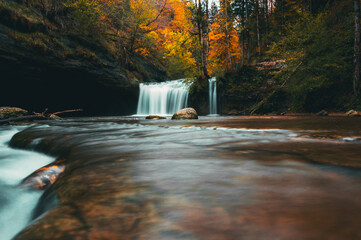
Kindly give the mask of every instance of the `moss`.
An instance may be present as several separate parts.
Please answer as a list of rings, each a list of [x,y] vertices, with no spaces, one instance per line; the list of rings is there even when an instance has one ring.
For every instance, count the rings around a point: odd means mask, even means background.
[[[95,53],[88,49],[83,48],[79,46],[78,45],[75,49],[75,52],[77,56],[83,57],[88,60],[93,61],[97,61],[98,59],[97,55]]]
[[[0,119],[5,119],[14,117],[18,117],[28,115],[28,111],[25,110],[20,108],[12,107],[0,107]]]
[[[5,25],[9,27],[15,28],[19,31],[24,32],[29,32],[44,31],[46,27],[44,24],[42,15],[41,15],[29,8],[21,4],[19,4],[13,1],[10,2],[0,1],[0,22]]]

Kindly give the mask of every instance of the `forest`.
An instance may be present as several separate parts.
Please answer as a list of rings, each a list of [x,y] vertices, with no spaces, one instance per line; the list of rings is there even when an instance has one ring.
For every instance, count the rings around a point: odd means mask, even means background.
[[[90,61],[99,59],[99,49],[108,53],[116,59],[118,66],[125,70],[127,78],[142,80],[141,74],[148,75],[147,70],[139,59],[166,73],[166,78],[173,79],[187,78],[192,85],[190,93],[193,100],[206,98],[207,82],[208,77],[217,77],[222,112],[226,114],[272,113],[295,112],[342,111],[361,107],[359,96],[359,44],[360,40],[359,25],[359,1],[311,0],[223,0],[219,1],[153,0],[21,0],[14,1],[2,0],[1,7],[3,14],[10,10],[16,14],[10,14],[10,23],[20,25],[27,21],[32,30],[24,31],[15,25],[16,30],[9,35],[13,38],[47,54],[51,51],[64,58],[74,55],[81,55]],[[85,48],[77,47],[71,51],[62,40],[65,36],[92,46]],[[41,25],[42,30],[36,29],[36,25]],[[199,109],[206,108],[200,104]]]
[[[244,240],[284,240],[361,239],[361,126],[360,53],[361,49],[360,0],[0,0],[0,240],[125,240],[129,239]]]

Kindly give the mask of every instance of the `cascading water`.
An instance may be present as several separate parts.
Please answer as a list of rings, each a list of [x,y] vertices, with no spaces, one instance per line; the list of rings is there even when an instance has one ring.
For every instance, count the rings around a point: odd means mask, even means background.
[[[171,115],[183,108],[187,107],[189,91],[188,86],[184,82],[184,78],[179,80],[170,81],[159,83],[140,83],[140,93],[138,103],[137,111],[137,115],[148,115],[152,114],[157,115]]]
[[[216,78],[214,77],[209,79],[209,114],[217,114],[217,91]]]
[[[19,184],[23,179],[36,170],[41,167],[48,164],[54,160],[53,158],[34,152],[9,148],[7,144],[11,137],[19,130],[12,129],[0,128],[0,235],[2,240],[12,239],[19,231],[26,227],[30,220],[32,212],[38,201],[41,196],[42,192],[38,191],[33,191],[19,186]]]

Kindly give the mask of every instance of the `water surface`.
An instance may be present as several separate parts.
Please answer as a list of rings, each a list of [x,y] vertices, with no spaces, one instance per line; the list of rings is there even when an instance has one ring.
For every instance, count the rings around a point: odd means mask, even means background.
[[[361,208],[361,118],[329,117],[202,117],[198,120],[185,121],[157,120],[147,120],[131,117],[125,118],[111,117],[106,118],[71,119],[57,122],[48,122],[46,127],[41,125],[30,128],[22,133],[35,139],[42,139],[36,149],[64,157],[68,161],[64,176],[53,186],[62,203],[20,234],[17,239],[40,238],[47,239],[157,239],[361,239],[359,212]]]
[[[33,209],[36,205],[42,193],[20,187],[19,184],[22,180],[34,171],[43,166],[51,162],[52,158],[33,152],[12,149],[8,147],[8,143],[13,135],[19,131],[16,128],[2,127],[0,129],[0,235],[2,240],[7,240],[12,238],[30,222]]]

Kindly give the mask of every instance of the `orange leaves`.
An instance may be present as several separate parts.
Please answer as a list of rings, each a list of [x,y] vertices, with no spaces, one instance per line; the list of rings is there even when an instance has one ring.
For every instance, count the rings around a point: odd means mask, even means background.
[[[234,27],[233,20],[230,16],[225,13],[227,7],[222,5],[219,13],[215,16],[215,20],[211,26],[211,30],[209,34],[210,45],[209,54],[209,70],[210,74],[214,73],[219,70],[229,69],[234,68],[236,64],[240,62],[241,51],[241,47],[239,42],[239,35]]]
[[[168,5],[167,14],[166,18],[169,20],[158,30],[158,34],[161,36],[162,42],[162,47],[165,51],[163,57],[168,67],[168,73],[171,78],[180,77],[173,73],[175,72],[182,72],[186,75],[194,75],[194,70],[197,69],[195,57],[193,55],[193,49],[196,41],[194,36],[191,33],[193,26],[191,21],[192,13],[185,2],[181,0],[169,0]]]
[[[143,56],[149,56],[150,52],[149,49],[145,48],[137,48],[135,51],[139,54]]]

